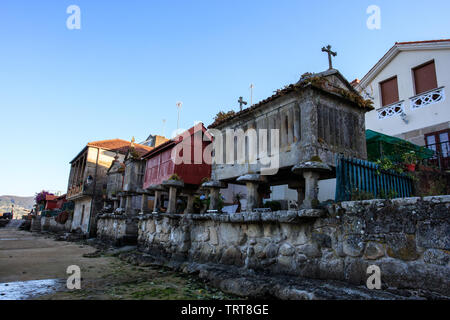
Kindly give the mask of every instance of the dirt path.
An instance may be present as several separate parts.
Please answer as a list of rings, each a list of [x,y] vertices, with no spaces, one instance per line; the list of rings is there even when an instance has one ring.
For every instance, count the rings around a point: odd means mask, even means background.
[[[220,291],[207,287],[191,277],[158,267],[137,267],[126,263],[111,255],[103,255],[91,258],[82,255],[93,253],[96,249],[88,245],[84,244],[53,240],[52,238],[28,232],[1,228],[0,233],[0,298],[13,299],[27,298],[40,299],[223,299],[228,297]],[[70,291],[66,289],[65,282],[68,276],[66,270],[69,265],[76,265],[80,267],[82,280],[82,289]],[[25,297],[13,295],[12,291],[28,290],[34,292],[32,296]],[[34,286],[46,287],[50,290],[31,290]],[[58,281],[57,289],[51,281]]]

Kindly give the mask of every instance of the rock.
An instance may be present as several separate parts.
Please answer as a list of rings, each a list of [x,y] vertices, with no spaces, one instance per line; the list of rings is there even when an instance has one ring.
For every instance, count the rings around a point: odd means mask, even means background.
[[[413,235],[399,234],[391,234],[386,236],[386,248],[387,254],[391,257],[403,260],[404,261],[409,261],[416,260],[419,256],[416,246],[415,238]]]
[[[450,224],[446,221],[439,221],[441,222],[433,221],[427,221],[421,222],[418,225],[417,241],[419,246],[426,248],[434,248],[446,250],[450,250]]]
[[[314,232],[312,235],[312,239],[321,247],[327,248],[331,248],[331,237],[328,235],[327,234]]]
[[[278,254],[278,247],[274,244],[270,243],[272,244],[268,244],[265,248],[264,251],[267,258],[273,258],[277,256]]]
[[[450,254],[441,250],[437,249],[429,249],[423,254],[423,258],[424,262],[432,264],[440,265],[445,266],[449,263],[450,259]]]
[[[352,234],[345,237],[343,243],[343,252],[348,256],[354,257],[358,257],[361,256],[364,249],[364,243],[362,237],[359,235],[354,235]]]
[[[375,260],[385,255],[384,248],[382,244],[374,242],[369,242],[368,244],[367,242],[366,248],[364,254],[364,258],[370,260]]]
[[[295,248],[291,245],[288,243],[286,243],[282,245],[279,250],[279,253],[284,256],[292,256],[295,252]]]
[[[240,265],[241,263],[241,253],[239,249],[238,248],[233,246],[228,248],[224,251],[220,260],[220,263],[230,265]]]
[[[307,244],[303,245],[297,246],[298,252],[301,254],[303,254],[310,258],[316,258],[321,257],[322,254],[317,245],[318,244]]]

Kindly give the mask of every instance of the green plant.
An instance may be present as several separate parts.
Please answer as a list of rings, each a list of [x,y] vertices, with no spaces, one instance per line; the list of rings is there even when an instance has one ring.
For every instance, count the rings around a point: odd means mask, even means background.
[[[360,190],[356,188],[357,189],[353,189],[351,195],[351,200],[353,201],[366,200],[370,200],[375,198],[374,194],[363,190]]]
[[[318,156],[317,155],[312,157],[311,157],[310,161],[317,162],[322,162],[322,159]]]
[[[402,155],[402,159],[405,164],[416,164],[419,158],[417,156],[415,152],[416,151],[410,151],[403,154]]]
[[[384,158],[379,159],[375,162],[378,166],[376,171],[378,175],[380,175],[382,170],[386,171],[393,170],[399,173],[403,173],[403,168],[388,158],[386,157],[382,157]]]
[[[175,173],[171,175],[168,180],[181,181],[181,178]]]

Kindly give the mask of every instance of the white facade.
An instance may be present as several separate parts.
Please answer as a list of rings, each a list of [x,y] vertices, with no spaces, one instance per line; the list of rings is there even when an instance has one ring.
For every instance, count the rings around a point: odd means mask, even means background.
[[[361,81],[357,88],[365,98],[373,98],[375,110],[366,113],[366,128],[389,135],[399,137],[419,145],[425,145],[425,135],[450,128],[450,101],[447,97],[450,89],[450,41],[436,41],[396,44],[372,69]],[[434,60],[437,83],[437,88],[418,95],[416,93],[413,69]],[[379,83],[397,76],[399,102],[386,106],[382,106],[381,88]]]

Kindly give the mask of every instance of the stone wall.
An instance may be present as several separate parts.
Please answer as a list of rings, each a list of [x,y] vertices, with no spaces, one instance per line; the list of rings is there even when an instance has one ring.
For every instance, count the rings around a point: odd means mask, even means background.
[[[36,220],[35,224],[39,222],[40,224],[40,228],[39,230],[37,225],[33,229],[33,224],[32,226],[32,230],[40,232],[41,231],[52,232],[56,233],[61,232],[70,232],[72,224],[72,220],[67,220],[66,224],[61,224],[57,222],[56,223],[55,217],[44,217],[40,216],[39,219],[34,219],[32,220]]]
[[[141,249],[165,261],[190,261],[200,263],[214,263],[237,266],[277,274],[286,274],[308,278],[341,280],[358,285],[365,285],[368,276],[366,272],[368,265],[378,265],[381,270],[381,280],[384,288],[424,289],[450,296],[450,196],[350,202],[330,205],[324,210],[309,210],[270,212],[263,213],[175,215],[163,214],[151,214],[139,217],[138,244]],[[99,236],[109,234],[122,223],[117,222],[114,228],[108,227],[115,219],[105,217],[101,223],[104,227]]]
[[[100,215],[97,221],[97,238],[117,246],[129,244],[136,244],[138,234],[137,225],[138,227],[137,218],[130,217],[124,215],[104,214]]]

